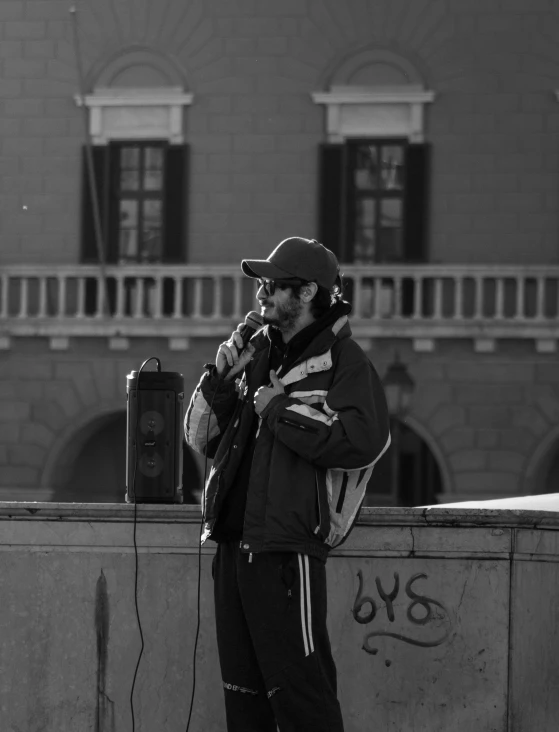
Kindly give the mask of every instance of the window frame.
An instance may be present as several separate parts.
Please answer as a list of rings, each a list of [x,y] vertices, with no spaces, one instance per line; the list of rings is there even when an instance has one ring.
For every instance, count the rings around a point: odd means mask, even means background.
[[[169,145],[168,141],[159,139],[153,140],[114,140],[109,143],[109,154],[114,157],[113,177],[110,188],[110,206],[115,208],[116,214],[113,218],[112,223],[116,230],[109,233],[110,247],[115,249],[110,255],[121,266],[140,264],[161,264],[165,258],[166,226],[167,166],[167,152]],[[160,254],[158,259],[141,258],[143,234],[144,210],[143,202],[150,200],[159,201],[161,205]],[[120,219],[120,205],[123,200],[133,200],[138,202],[138,250],[135,260],[122,257],[120,243],[121,232]],[[139,186],[137,191],[123,189],[121,185],[121,175],[123,168],[121,162],[121,154],[124,149],[136,149],[140,151],[138,172],[139,180]],[[162,152],[161,179],[161,188],[154,190],[142,189],[145,170],[145,150],[149,148],[159,148]]]
[[[345,220],[343,224],[344,232],[344,245],[343,259],[348,263],[355,263],[355,236],[357,228],[357,220],[356,209],[358,200],[371,199],[375,201],[375,222],[374,226],[376,242],[380,242],[381,222],[380,208],[382,200],[400,200],[401,204],[402,218],[401,228],[402,246],[401,258],[394,260],[381,259],[376,250],[374,258],[369,264],[397,263],[406,261],[404,236],[405,230],[406,198],[406,169],[407,149],[410,143],[408,138],[402,136],[392,137],[370,136],[372,137],[357,137],[347,138],[344,142],[344,165],[343,172],[345,180]],[[395,191],[390,191],[377,186],[376,190],[360,191],[355,184],[355,175],[358,149],[364,145],[376,148],[380,152],[383,147],[400,147],[402,151],[402,188]]]

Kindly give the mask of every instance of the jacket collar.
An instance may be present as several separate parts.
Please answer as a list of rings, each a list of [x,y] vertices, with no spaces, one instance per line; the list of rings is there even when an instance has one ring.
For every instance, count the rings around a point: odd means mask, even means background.
[[[351,330],[347,315],[343,315],[333,323],[332,327],[324,331],[315,339],[311,343],[298,360],[286,374],[280,374],[280,380],[285,385],[297,382],[305,378],[310,374],[326,371],[332,368],[332,358],[331,349],[336,341],[351,336]]]
[[[351,304],[345,301],[341,301],[336,304],[319,319],[298,333],[294,338],[304,338],[305,334],[310,340],[301,346],[299,355],[291,365],[288,372],[282,375],[280,371],[281,382],[285,384],[302,379],[307,372],[314,372],[326,370],[332,366],[330,351],[336,340],[351,337],[351,328],[349,323],[348,316],[351,311]],[[256,348],[255,361],[259,361],[263,351],[268,352],[270,344],[275,342],[281,336],[278,330],[267,325],[254,336],[254,344]],[[306,368],[301,369],[304,363]]]

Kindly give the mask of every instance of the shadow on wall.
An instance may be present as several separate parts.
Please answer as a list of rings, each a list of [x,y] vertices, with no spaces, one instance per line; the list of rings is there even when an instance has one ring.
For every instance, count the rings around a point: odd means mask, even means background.
[[[79,447],[70,463],[64,467],[64,476],[54,490],[51,500],[55,502],[108,503],[125,503],[126,481],[126,412],[123,411],[96,421],[94,428]],[[201,490],[201,480],[197,465],[188,447],[183,441],[183,487],[185,503],[200,503],[196,497]],[[80,442],[80,436],[75,438]]]

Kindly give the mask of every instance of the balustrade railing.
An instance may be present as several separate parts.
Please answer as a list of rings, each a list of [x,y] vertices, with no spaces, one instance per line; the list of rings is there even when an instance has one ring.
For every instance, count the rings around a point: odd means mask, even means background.
[[[0,267],[0,329],[5,333],[47,333],[66,329],[69,333],[99,333],[103,328],[122,333],[173,331],[193,329],[200,334],[215,332],[242,320],[245,313],[257,306],[255,282],[243,276],[239,265],[194,265],[114,266],[106,268],[106,278],[102,279],[100,267],[87,265],[38,266],[34,264]],[[352,319],[362,335],[420,334],[444,337],[471,333],[517,337],[556,336],[559,332],[559,266],[424,265],[372,266],[343,265],[345,295],[353,304]]]

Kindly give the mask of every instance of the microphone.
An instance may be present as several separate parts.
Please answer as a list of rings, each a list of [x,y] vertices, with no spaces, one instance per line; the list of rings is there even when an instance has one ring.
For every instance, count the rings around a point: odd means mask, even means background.
[[[240,329],[243,344],[242,348],[237,348],[239,357],[252,337],[264,324],[263,318],[257,311],[251,311],[245,316],[245,320]],[[227,375],[232,367],[227,364],[221,375],[222,380]]]

